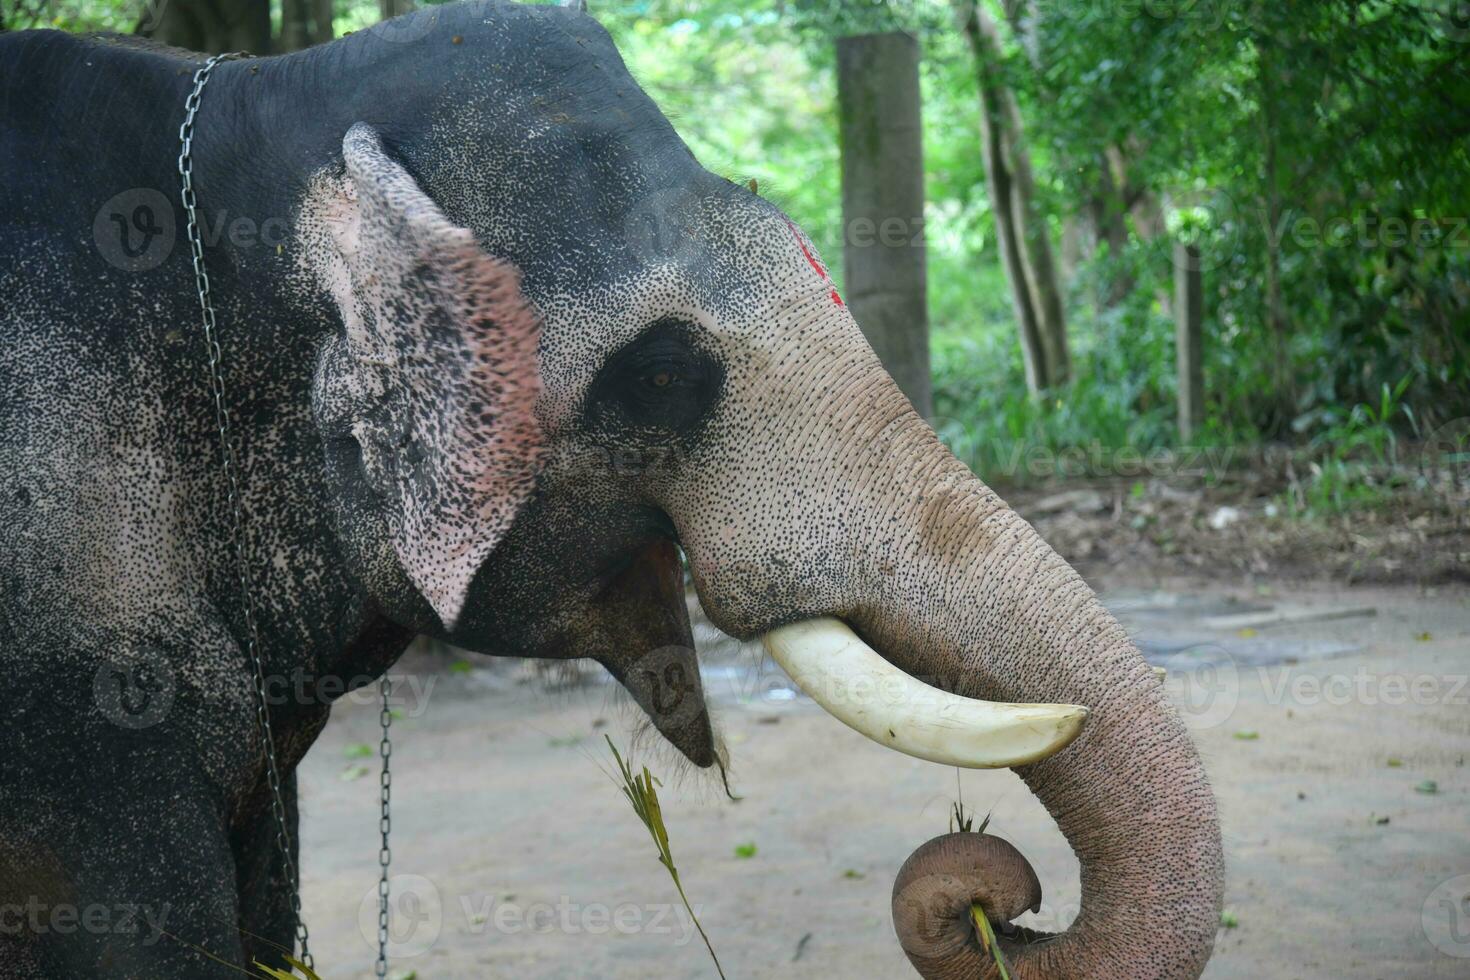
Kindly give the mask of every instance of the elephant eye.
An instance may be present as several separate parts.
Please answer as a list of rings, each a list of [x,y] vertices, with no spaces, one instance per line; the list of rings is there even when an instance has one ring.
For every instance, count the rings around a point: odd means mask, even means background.
[[[655,323],[607,359],[589,387],[584,413],[590,427],[612,434],[611,430],[656,431],[677,435],[691,434],[707,415],[718,396],[723,382],[723,371],[697,326],[668,318]]]

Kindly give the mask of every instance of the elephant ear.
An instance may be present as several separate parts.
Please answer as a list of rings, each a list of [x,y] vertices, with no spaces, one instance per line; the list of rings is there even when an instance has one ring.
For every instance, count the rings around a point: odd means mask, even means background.
[[[346,332],[336,345],[329,378],[318,381],[318,402],[327,401],[337,424],[348,426],[360,449],[367,481],[386,504],[385,515],[399,562],[447,628],[452,628],[462,610],[472,578],[503,536],[533,488],[541,460],[542,437],[532,409],[539,390],[539,319],[521,291],[519,270],[482,252],[470,231],[452,224],[404,169],[386,153],[376,132],[359,122],[344,137],[345,176],[321,176],[309,190],[302,223],[305,261],[336,301]]]

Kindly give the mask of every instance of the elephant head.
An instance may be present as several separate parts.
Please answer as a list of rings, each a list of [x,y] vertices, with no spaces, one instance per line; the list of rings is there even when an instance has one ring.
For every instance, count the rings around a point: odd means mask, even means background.
[[[385,86],[375,90],[374,118],[399,120],[381,139],[368,125],[347,131],[343,165],[325,171],[307,194],[305,228],[325,229],[302,250],[343,325],[318,364],[317,403],[345,551],[381,608],[405,625],[481,651],[536,657],[592,657],[607,665],[679,750],[700,767],[719,762],[683,605],[681,551],[706,614],[723,631],[744,639],[814,620],[837,620],[894,671],[952,693],[995,701],[1084,705],[1091,714],[1079,737],[1060,752],[1002,753],[1046,806],[1081,860],[1083,910],[1065,935],[1009,951],[1018,977],[1182,977],[1198,975],[1212,948],[1222,888],[1221,846],[1214,801],[1198,755],[1158,681],[1126,634],[1077,574],[999,497],[950,454],[884,371],[834,287],[813,243],[779,209],[742,186],[704,171],[628,75],[605,33],[588,18],[562,9],[474,5],[468,17],[442,7],[443,31],[456,32],[433,112]],[[531,388],[477,369],[475,316],[443,317],[434,303],[396,301],[395,290],[481,260],[512,265],[541,322],[535,426],[505,440],[491,434],[494,419]],[[1030,903],[1002,889],[1025,876],[978,877],[968,851],[942,848],[917,871],[956,909],[983,895],[994,910],[1019,911]],[[902,917],[897,926],[913,963],[928,977],[981,976],[975,946]],[[516,326],[520,299],[502,283],[485,295]],[[416,224],[458,244],[443,251],[413,244]],[[796,643],[807,663],[840,662]]]

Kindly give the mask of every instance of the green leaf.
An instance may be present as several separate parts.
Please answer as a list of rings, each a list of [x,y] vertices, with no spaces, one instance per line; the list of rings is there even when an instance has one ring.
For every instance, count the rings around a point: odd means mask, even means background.
[[[739,844],[734,847],[734,854],[737,859],[746,859],[753,858],[757,852],[757,845],[753,842]]]
[[[1239,927],[1239,920],[1235,913],[1230,909],[1226,909],[1221,911],[1220,920],[1220,925],[1227,929],[1233,929]]]
[[[1437,794],[1439,790],[1436,780],[1428,779],[1417,784],[1413,789],[1418,793],[1430,795]]]
[[[1246,741],[1254,741],[1259,739],[1259,734],[1256,730],[1243,729],[1235,731],[1232,737],[1237,740]]]
[[[370,745],[363,743],[356,743],[348,745],[344,749],[344,756],[349,759],[364,758],[368,758],[374,755],[375,750]]]

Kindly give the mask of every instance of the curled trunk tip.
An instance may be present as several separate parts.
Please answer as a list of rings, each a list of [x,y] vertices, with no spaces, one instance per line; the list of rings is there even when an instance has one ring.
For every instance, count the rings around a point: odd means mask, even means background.
[[[896,935],[911,963],[924,977],[983,976],[986,959],[970,912],[973,905],[980,904],[991,922],[1008,922],[1027,911],[1039,911],[1042,897],[1040,882],[1026,858],[1005,839],[986,834],[959,832],[933,838],[913,852],[899,871],[892,894],[892,913]]]

